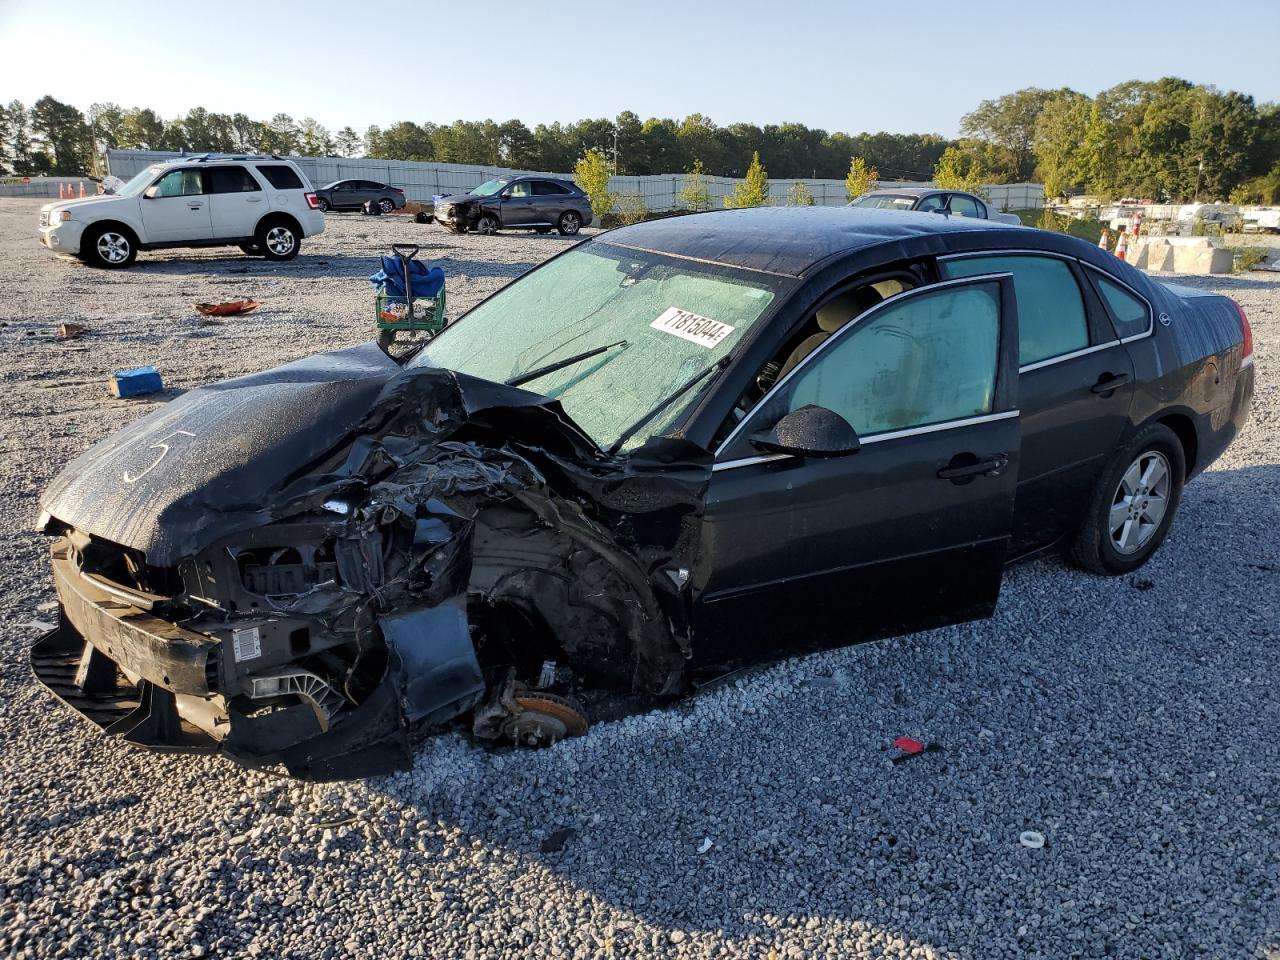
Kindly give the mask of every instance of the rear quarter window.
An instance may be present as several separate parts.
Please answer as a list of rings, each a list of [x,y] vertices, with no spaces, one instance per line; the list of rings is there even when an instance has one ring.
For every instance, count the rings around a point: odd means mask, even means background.
[[[275,189],[302,189],[304,185],[298,175],[290,166],[282,165],[259,165],[257,169]]]
[[[1150,329],[1150,314],[1146,303],[1121,285],[1094,272],[1095,282],[1111,316],[1118,338],[1123,339],[1144,334]]]

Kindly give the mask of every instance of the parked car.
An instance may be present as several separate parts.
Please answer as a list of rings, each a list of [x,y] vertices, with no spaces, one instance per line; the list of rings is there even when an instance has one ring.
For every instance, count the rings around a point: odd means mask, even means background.
[[[52,482],[41,501],[61,610],[59,626],[35,645],[34,671],[55,693],[114,736],[161,749],[220,750],[248,765],[275,765],[313,779],[362,775],[408,762],[408,728],[465,719],[480,739],[541,744],[585,729],[586,719],[571,695],[581,684],[665,697],[747,662],[991,615],[1007,562],[1058,547],[1088,571],[1119,576],[1141,567],[1166,537],[1186,483],[1220,456],[1247,418],[1254,384],[1252,333],[1240,307],[1227,297],[1161,284],[1079,238],[971,219],[856,209],[756,208],[653,221],[606,232],[557,256],[491,295],[405,363],[366,344],[190,391],[83,453]]]
[[[335,210],[359,210],[368,202],[376,203],[384,214],[388,214],[397,209],[403,209],[406,203],[405,193],[402,189],[370,180],[351,179],[335,181],[316,190],[319,206],[322,211]]]
[[[205,154],[149,165],[115,193],[45,204],[39,212],[40,242],[55,252],[77,255],[89,265],[114,269],[132,266],[139,251],[178,247],[239,246],[245,253],[277,261],[291,260],[298,254],[303,239],[323,232],[324,222],[317,198],[304,174],[293,162],[272,156],[229,156]]]
[[[905,187],[872,191],[851,201],[847,206],[865,209],[885,209],[936,213],[1016,224],[1022,223],[1016,215],[1003,213],[990,208],[985,201],[973,194],[961,191],[926,188]]]
[[[543,235],[555,228],[561,235],[576,235],[584,223],[590,223],[592,217],[590,203],[585,193],[572,181],[540,176],[514,176],[489,180],[465,194],[441,197],[435,202],[434,214],[436,221],[458,234],[471,230],[489,235],[501,229],[531,229]]]

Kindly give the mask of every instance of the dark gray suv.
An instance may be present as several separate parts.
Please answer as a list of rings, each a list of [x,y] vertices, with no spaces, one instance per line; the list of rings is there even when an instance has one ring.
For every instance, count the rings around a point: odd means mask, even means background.
[[[487,181],[467,193],[436,198],[433,217],[441,224],[457,234],[472,230],[490,235],[500,229],[531,229],[544,234],[555,228],[563,235],[575,235],[592,217],[589,200],[583,191],[570,181],[542,176],[512,176]]]

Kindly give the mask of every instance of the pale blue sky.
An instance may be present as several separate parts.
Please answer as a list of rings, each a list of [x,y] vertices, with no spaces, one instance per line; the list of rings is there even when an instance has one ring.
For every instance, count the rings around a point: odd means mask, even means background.
[[[960,117],[983,100],[1026,86],[1069,86],[1090,94],[1123,80],[1173,75],[1251,94],[1260,102],[1280,100],[1280,0],[1074,0],[1052,3],[915,0],[911,3],[760,3],[713,0],[594,2],[394,2],[390,3],[150,0],[139,2],[0,0],[0,99],[30,102],[47,93],[85,109],[94,101],[153,107],[170,119],[195,106],[264,119],[277,112],[314,117],[332,129],[401,120],[520,119],[529,124],[613,116],[627,108],[644,118],[702,112],[720,124],[796,121],[830,130],[956,133]]]

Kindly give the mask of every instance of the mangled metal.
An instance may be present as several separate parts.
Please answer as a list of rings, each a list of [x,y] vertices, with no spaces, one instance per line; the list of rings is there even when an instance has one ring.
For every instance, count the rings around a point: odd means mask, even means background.
[[[282,765],[294,775],[321,779],[368,774],[406,764],[412,726],[444,724],[474,710],[477,735],[535,744],[581,731],[575,704],[550,692],[527,693],[550,658],[576,678],[658,695],[680,692],[690,651],[689,605],[674,571],[691,566],[711,457],[686,440],[655,439],[623,460],[605,455],[546,397],[433,368],[402,369],[370,345],[190,392],[79,459],[50,489],[43,503],[49,531],[61,535],[52,549],[63,622],[33,652],[35,671],[58,694],[109,731],[158,748],[219,750],[250,765]],[[251,414],[271,396],[274,431]],[[280,406],[303,429],[279,430]]]

